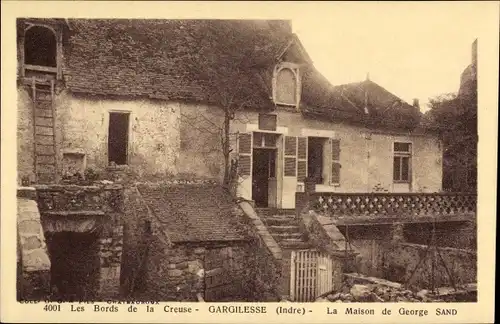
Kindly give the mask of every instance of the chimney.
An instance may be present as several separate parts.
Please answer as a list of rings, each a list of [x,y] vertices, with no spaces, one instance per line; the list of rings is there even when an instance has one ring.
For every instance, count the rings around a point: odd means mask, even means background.
[[[413,107],[418,108],[416,109],[420,109],[419,100],[418,98],[414,98],[413,101]]]
[[[472,64],[473,66],[477,66],[477,40],[476,38],[472,44]]]

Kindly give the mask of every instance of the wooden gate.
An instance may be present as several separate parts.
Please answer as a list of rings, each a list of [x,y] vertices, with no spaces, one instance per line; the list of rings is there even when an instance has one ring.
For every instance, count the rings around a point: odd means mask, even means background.
[[[305,302],[314,301],[315,298],[329,291],[333,290],[333,262],[330,256],[314,250],[303,250],[301,251],[292,251],[291,254],[290,296],[292,301]]]

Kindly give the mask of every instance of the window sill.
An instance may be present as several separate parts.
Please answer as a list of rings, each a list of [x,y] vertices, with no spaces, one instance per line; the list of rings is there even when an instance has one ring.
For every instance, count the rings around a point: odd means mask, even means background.
[[[393,183],[396,184],[410,184],[410,181],[398,181],[394,180]]]
[[[24,64],[24,68],[25,70],[29,70],[41,72],[56,73],[57,73],[58,69],[57,67],[42,66],[36,65]]]

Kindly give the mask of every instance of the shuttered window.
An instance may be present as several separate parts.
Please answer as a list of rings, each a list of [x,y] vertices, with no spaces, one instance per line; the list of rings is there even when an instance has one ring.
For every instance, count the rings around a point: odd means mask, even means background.
[[[308,142],[307,137],[298,137],[297,142],[298,140],[297,155],[297,177],[299,182],[303,182],[307,176],[307,168],[308,170],[307,162]]]
[[[336,139],[331,139],[331,183],[334,184],[340,184],[340,172],[341,168],[340,159],[340,140]]]
[[[252,163],[252,133],[242,133],[238,135],[238,162],[239,160],[238,167],[238,172],[240,176],[247,176],[251,175]]]
[[[296,177],[297,152],[297,138],[290,136],[285,136],[284,139],[285,143],[284,144],[284,176]]]

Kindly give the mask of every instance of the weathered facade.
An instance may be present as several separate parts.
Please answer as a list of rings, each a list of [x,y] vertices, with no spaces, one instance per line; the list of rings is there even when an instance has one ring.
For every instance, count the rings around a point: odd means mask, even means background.
[[[432,193],[441,191],[442,167],[442,146],[438,136],[421,126],[418,102],[410,106],[371,80],[333,87],[317,70],[287,21],[18,19],[18,182],[23,185],[36,184],[42,221],[52,259],[63,254],[56,246],[67,239],[88,247],[84,258],[93,261],[82,268],[88,278],[87,285],[93,297],[147,298],[148,293],[169,300],[221,300],[228,298],[243,300],[277,300],[292,290],[295,249],[312,247],[300,234],[301,219],[293,214],[260,216],[254,207],[288,210],[300,207],[297,192],[364,193]],[[106,192],[108,180],[117,180],[124,185],[120,210],[105,203],[100,207],[91,200]],[[69,278],[63,263],[53,262],[52,271]],[[75,196],[84,206],[74,206],[57,195]],[[213,182],[234,185],[233,197]],[[78,183],[75,188],[52,186],[62,182]],[[44,201],[53,201],[58,210],[52,210]],[[227,287],[235,288],[229,296],[222,296]],[[60,215],[69,216],[61,223]],[[234,275],[224,277],[227,270]],[[238,197],[241,209],[234,202]]]
[[[222,49],[211,43],[205,44],[199,38],[206,23],[193,21],[165,22],[86,20],[29,20],[19,20],[18,156],[19,178],[28,177],[33,181],[48,178],[54,180],[91,168],[103,171],[110,166],[127,166],[139,177],[166,177],[180,173],[206,177],[220,178],[224,172],[220,133],[224,119],[224,106],[208,95],[210,82],[203,74],[227,62],[204,59],[192,50],[198,45],[215,56]],[[306,176],[314,176],[318,190],[355,191],[385,190],[393,192],[437,191],[441,189],[441,150],[438,138],[418,128],[414,109],[371,81],[332,88],[314,68],[307,54],[285,23],[237,22],[230,25],[243,40],[250,40],[247,30],[257,30],[262,36],[258,41],[267,46],[260,50],[254,50],[248,60],[257,63],[241,72],[240,79],[252,94],[244,107],[232,116],[230,130],[231,151],[245,157],[240,162],[241,196],[252,200],[252,184],[261,175],[255,174],[260,158],[274,164],[273,179],[269,184],[272,205],[285,208],[292,206],[297,185],[301,188]],[[236,134],[267,133],[274,149],[267,157],[263,156],[260,143],[253,136],[248,153],[236,151],[245,147],[236,140]],[[394,142],[410,143],[409,161],[386,164],[387,159],[394,159]],[[31,38],[45,39],[46,51],[42,53],[50,62],[31,62],[37,50],[30,47]],[[210,22],[207,37],[213,41],[222,35],[224,21],[218,25]],[[395,166],[405,168],[404,180],[394,180]],[[259,116],[270,119],[267,126],[259,126]],[[234,49],[240,43],[228,41],[226,50]],[[157,44],[162,38],[169,39],[169,47]],[[182,39],[188,39],[187,45],[181,46]],[[128,37],[122,37],[120,32],[129,32]]]

